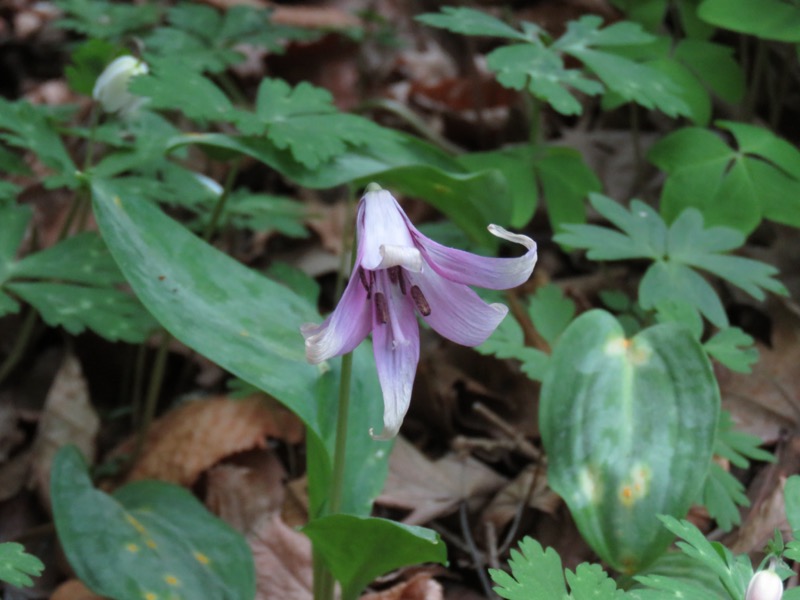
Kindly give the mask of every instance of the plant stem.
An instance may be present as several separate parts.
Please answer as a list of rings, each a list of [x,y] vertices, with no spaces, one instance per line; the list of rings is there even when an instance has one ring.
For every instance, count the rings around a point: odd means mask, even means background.
[[[214,232],[217,228],[225,206],[230,195],[230,191],[238,173],[238,163],[236,163],[229,171],[226,177],[224,188],[215,205],[214,211],[204,232],[203,238],[205,242],[209,242]]]
[[[532,148],[538,146],[541,140],[542,130],[541,124],[542,116],[542,101],[538,98],[532,95],[527,94],[523,96],[525,97],[527,102],[529,111],[529,142]]]
[[[37,312],[30,306],[17,336],[14,345],[0,367],[0,383],[2,383],[15,367],[22,358],[32,334],[37,320]]]
[[[147,433],[154,418],[164,376],[167,356],[168,356],[169,345],[173,338],[169,332],[163,330],[161,341],[155,359],[144,403],[143,412],[140,422],[140,427],[137,434],[135,450],[130,464],[134,464],[142,452]]]
[[[743,109],[745,121],[750,121],[756,111],[758,102],[761,82],[767,63],[767,45],[765,41],[759,38],[756,42],[756,48],[749,87],[749,92],[745,100]]]

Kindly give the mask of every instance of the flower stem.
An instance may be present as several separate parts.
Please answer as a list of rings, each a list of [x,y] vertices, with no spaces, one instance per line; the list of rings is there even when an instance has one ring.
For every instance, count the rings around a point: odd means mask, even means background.
[[[339,512],[341,508],[344,482],[344,473],[346,462],[346,455],[347,431],[349,412],[352,365],[353,356],[352,352],[342,356],[341,374],[339,390],[339,404],[338,408],[333,470],[329,513],[334,514]]]
[[[0,366],[0,384],[11,373],[17,364],[23,357],[37,321],[37,311],[30,306],[11,350]]]

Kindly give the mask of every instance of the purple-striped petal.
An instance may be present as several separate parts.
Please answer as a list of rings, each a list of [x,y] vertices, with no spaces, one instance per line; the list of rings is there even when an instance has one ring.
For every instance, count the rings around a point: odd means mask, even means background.
[[[383,294],[386,301],[386,312],[385,316],[376,306],[373,310],[373,343],[375,360],[384,400],[384,430],[378,435],[371,433],[375,439],[390,439],[397,434],[409,406],[414,379],[419,357],[419,327],[415,316],[413,304],[407,296],[402,295],[399,286],[391,283],[386,272],[382,271],[377,274],[375,293]],[[387,317],[385,324],[382,317]]]
[[[528,250],[524,255],[514,258],[504,258],[484,257],[460,250],[444,246],[421,234],[406,217],[406,225],[409,229],[426,262],[441,276],[452,281],[468,285],[473,285],[488,289],[508,289],[518,286],[528,280],[536,263],[537,257],[537,247],[535,242],[527,236],[511,233],[496,225],[489,225],[488,229],[493,235],[525,246]]]
[[[425,310],[419,310],[422,317],[437,333],[459,344],[466,346],[477,346],[484,342],[497,327],[508,312],[508,308],[500,303],[487,304],[471,289],[465,285],[445,279],[430,269],[425,269],[420,273],[409,273],[408,278],[413,293],[413,286],[417,286],[430,310],[428,316],[424,315]],[[418,301],[417,308],[421,309]]]
[[[359,207],[358,220],[359,243],[362,244],[363,254],[361,265],[366,269],[375,270],[401,264],[413,270],[418,270],[421,266],[421,258],[407,226],[404,213],[392,195],[387,190],[367,191],[362,199]],[[386,251],[392,247],[399,249],[408,249],[403,255],[397,251]]]
[[[315,364],[336,356],[352,351],[368,334],[372,326],[372,316],[368,304],[366,291],[355,271],[351,276],[343,295],[336,308],[321,325],[306,324],[301,327],[301,331],[305,339],[306,358],[310,363]]]

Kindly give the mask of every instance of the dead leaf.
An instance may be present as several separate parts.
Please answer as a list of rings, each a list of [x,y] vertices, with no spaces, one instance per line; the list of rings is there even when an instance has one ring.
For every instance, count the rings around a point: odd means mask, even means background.
[[[757,343],[760,357],[750,374],[736,373],[721,367],[715,369],[719,382],[724,407],[731,411],[738,429],[757,436],[766,442],[775,442],[782,429],[795,428],[800,421],[800,380],[797,376],[797,366],[800,362],[800,317],[790,304],[777,301],[769,303],[769,312],[773,320],[770,345]]]
[[[522,503],[552,515],[561,502],[560,498],[548,487],[546,473],[542,468],[532,464],[524,470],[511,482],[500,490],[485,509],[481,520],[491,522],[497,531],[501,531],[516,515]]]
[[[443,600],[443,589],[441,585],[433,579],[431,573],[424,572],[415,574],[409,579],[398,584],[384,591],[369,593],[362,596],[360,600]]]
[[[264,445],[266,436],[281,439],[291,444],[298,443],[303,439],[304,431],[300,420],[287,410],[262,396],[255,395],[244,399],[232,399],[224,396],[192,401],[181,405],[154,422],[148,433],[141,456],[129,474],[128,481],[143,479],[156,479],[186,486],[192,486],[201,474],[227,456]],[[131,438],[113,454],[120,454],[133,451],[135,440]]]
[[[104,600],[104,597],[96,595],[90,590],[80,581],[76,579],[71,579],[61,584],[51,595],[50,600]]]
[[[273,452],[262,450],[255,450],[238,459],[236,464],[224,463],[212,467],[207,473],[207,484],[206,505],[217,515],[240,532],[248,534],[264,515],[280,511],[284,501],[286,472],[280,461]]]
[[[28,484],[39,493],[45,504],[49,507],[49,484],[52,461],[55,455],[62,446],[69,444],[76,445],[91,465],[94,461],[95,453],[95,439],[100,427],[100,420],[90,402],[88,387],[79,362],[74,356],[69,354],[65,357],[48,393],[32,448],[32,470]]]
[[[307,537],[285,524],[278,514],[273,514],[260,522],[255,531],[247,537],[253,552],[256,572],[257,587],[256,600],[310,600],[312,596],[312,565],[311,542]]]
[[[402,437],[398,437],[390,459],[389,472],[384,490],[377,502],[384,506],[412,511],[403,521],[410,524],[421,524],[452,512],[464,501],[481,501],[504,485],[508,481],[480,462],[469,456],[462,456],[452,453],[432,462]]]

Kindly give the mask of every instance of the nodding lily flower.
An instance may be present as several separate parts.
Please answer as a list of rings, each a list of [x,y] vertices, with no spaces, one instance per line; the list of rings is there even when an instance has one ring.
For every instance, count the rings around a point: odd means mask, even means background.
[[[384,400],[384,431],[375,438],[388,439],[397,434],[409,404],[419,355],[419,328],[415,312],[439,334],[461,345],[476,346],[484,342],[508,313],[507,307],[499,303],[487,304],[468,286],[472,285],[492,289],[506,289],[520,285],[528,279],[537,259],[536,244],[528,237],[511,233],[496,225],[489,225],[488,230],[495,236],[524,245],[528,251],[519,258],[488,258],[443,246],[424,236],[415,228],[393,196],[375,184],[370,184],[358,207],[356,257],[350,280],[336,309],[321,325],[305,324],[302,329],[308,362],[317,363],[350,352],[371,332],[373,340],[375,360]]]
[[[148,100],[128,92],[128,86],[131,79],[138,75],[147,74],[149,70],[146,63],[132,56],[126,55],[119,57],[110,63],[97,79],[93,91],[93,98],[98,101],[106,112],[111,113],[119,112],[123,116],[133,113]]]

